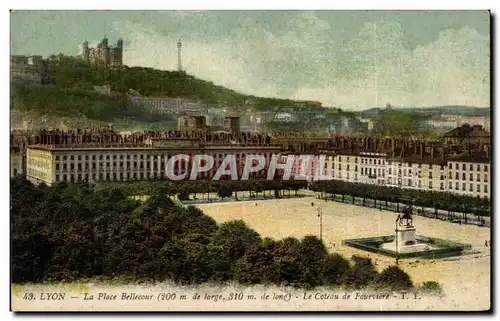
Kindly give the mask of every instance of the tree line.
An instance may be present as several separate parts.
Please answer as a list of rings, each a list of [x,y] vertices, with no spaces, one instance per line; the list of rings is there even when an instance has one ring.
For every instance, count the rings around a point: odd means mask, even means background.
[[[328,181],[318,181],[313,183],[308,187],[313,191],[331,194],[343,195],[342,197],[348,196],[366,199],[371,199],[388,203],[386,202],[409,204],[416,206],[426,207],[454,212],[458,212],[471,213],[476,215],[489,217],[491,210],[491,203],[489,199],[485,198],[467,196],[444,192],[417,190],[368,184],[347,182],[338,180],[330,180]]]
[[[101,189],[89,184],[60,184],[50,187],[43,185],[35,186],[19,176],[11,180],[11,278],[14,283],[53,281],[67,281],[91,278],[123,278],[133,281],[158,281],[171,280],[180,284],[196,284],[206,282],[237,282],[241,284],[266,284],[287,285],[305,288],[324,286],[358,289],[365,288],[392,290],[410,289],[414,286],[409,276],[397,267],[391,266],[378,273],[369,258],[354,257],[349,260],[338,254],[329,253],[321,240],[314,236],[305,236],[301,240],[291,237],[280,240],[262,237],[242,221],[231,221],[219,224],[196,207],[176,206],[161,188],[151,191],[151,196],[145,203],[131,199],[123,188],[109,188]]]

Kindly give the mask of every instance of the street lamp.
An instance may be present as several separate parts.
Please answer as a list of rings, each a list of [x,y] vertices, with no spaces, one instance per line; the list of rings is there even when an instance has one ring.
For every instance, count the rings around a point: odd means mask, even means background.
[[[316,207],[317,211],[317,217],[319,218],[320,222],[320,230],[319,237],[322,242],[322,227],[323,229],[322,220],[322,212],[320,207],[318,207],[320,206]],[[313,207],[315,206],[314,202],[312,202],[311,205]]]
[[[322,212],[320,208],[318,206],[317,210],[318,214],[316,215],[319,217],[320,223],[320,239],[322,242]]]

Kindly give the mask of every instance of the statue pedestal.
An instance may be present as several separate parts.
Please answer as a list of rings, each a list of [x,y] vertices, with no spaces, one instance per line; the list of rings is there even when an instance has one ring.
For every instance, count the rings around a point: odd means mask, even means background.
[[[416,243],[416,231],[415,227],[411,226],[408,226],[404,227],[397,227],[396,230],[396,234],[395,236],[397,240],[395,240],[397,247],[399,251],[406,247],[417,244]]]

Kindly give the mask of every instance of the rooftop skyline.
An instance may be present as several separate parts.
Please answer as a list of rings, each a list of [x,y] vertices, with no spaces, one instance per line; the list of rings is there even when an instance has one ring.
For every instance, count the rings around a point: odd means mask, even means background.
[[[11,54],[59,54],[76,55],[82,42],[97,43],[105,34],[113,45],[120,36],[124,41],[123,64],[173,70],[177,68],[177,40],[182,39],[183,67],[189,74],[244,93],[260,96],[322,101],[323,105],[358,110],[389,104],[396,106],[416,106],[465,105],[489,108],[490,94],[490,67],[489,12],[485,11],[13,11],[11,15]]]

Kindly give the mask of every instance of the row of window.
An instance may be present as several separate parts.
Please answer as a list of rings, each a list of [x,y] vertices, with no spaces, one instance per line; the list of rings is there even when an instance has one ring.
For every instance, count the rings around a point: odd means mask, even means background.
[[[470,171],[474,171],[474,164],[469,164],[469,169]],[[481,166],[480,164],[476,164],[476,171],[481,171]],[[487,172],[488,170],[488,165],[486,164],[484,165],[483,166],[483,171]],[[467,170],[467,164],[462,164],[462,170],[465,171]],[[455,170],[460,170],[460,167],[458,163],[456,163],[455,166]],[[453,164],[452,166],[451,162],[449,168],[452,169],[453,169]]]
[[[488,184],[484,184],[483,187],[483,191],[484,193],[488,193]],[[469,192],[473,192],[473,185],[475,184],[469,183]],[[476,192],[481,192],[480,184],[477,184],[476,187]],[[466,183],[462,183],[462,191],[466,191]],[[455,190],[460,190],[458,181],[455,184]],[[452,182],[449,182],[449,190],[453,190],[453,186]]]
[[[127,155],[122,154],[104,155],[99,155],[61,155],[63,156],[57,155],[55,157],[56,161],[77,160],[105,160],[124,160],[124,159],[128,160],[132,159],[135,160],[142,159],[148,160],[160,158],[162,160],[166,157],[171,157],[172,155],[155,155],[132,154],[134,155],[126,154]],[[216,159],[223,160],[228,154],[216,154],[212,156]],[[265,156],[266,158],[270,158],[268,153],[263,154],[261,153],[252,153],[248,155],[254,155],[256,154]],[[238,153],[234,154],[237,158],[244,157],[248,154],[241,153],[243,154]]]
[[[476,180],[477,182],[481,182],[481,176],[478,172],[478,174],[476,174]],[[466,173],[462,173],[461,178],[463,181],[467,180]],[[473,173],[469,173],[469,181],[473,181],[474,180]],[[459,173],[457,172],[455,172],[455,180],[459,180],[460,178]],[[488,174],[484,174],[484,182],[488,182]],[[452,172],[449,172],[449,176],[451,180],[453,177]]]
[[[56,182],[71,181],[69,182],[79,181],[100,180],[131,180],[155,178],[158,177],[157,173],[150,174],[150,172],[144,173],[141,172],[139,173],[122,172],[118,174],[116,173],[105,173],[107,174],[102,173],[96,174],[98,173],[87,174],[89,173],[81,174],[68,174],[56,175],[55,180]]]

